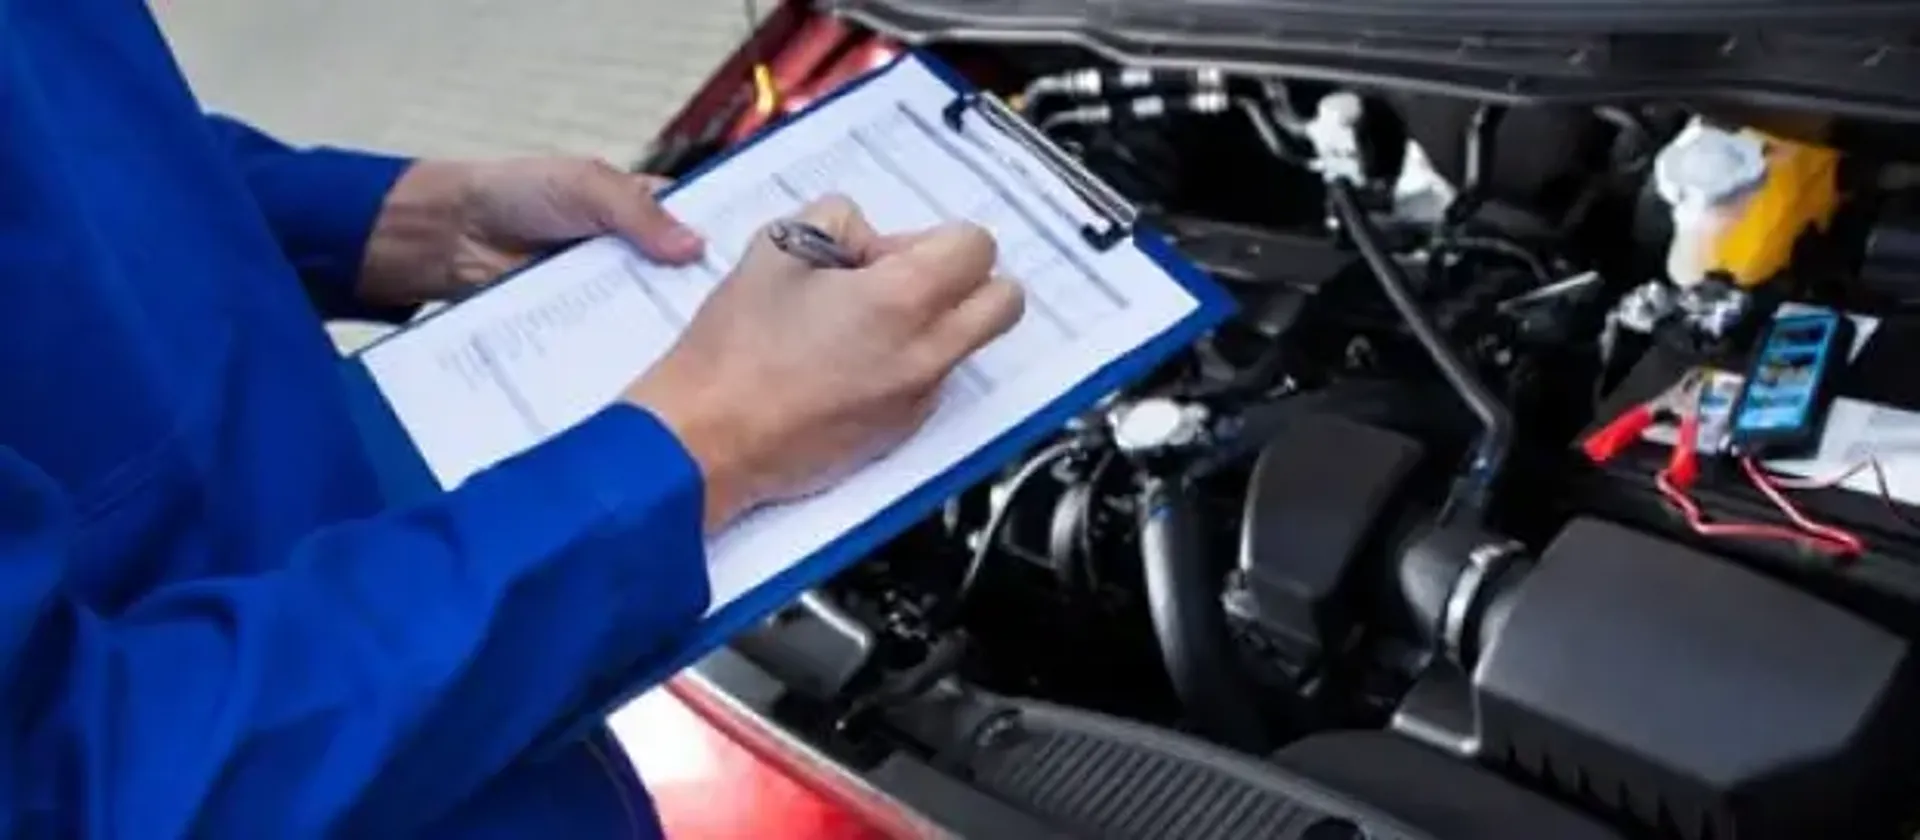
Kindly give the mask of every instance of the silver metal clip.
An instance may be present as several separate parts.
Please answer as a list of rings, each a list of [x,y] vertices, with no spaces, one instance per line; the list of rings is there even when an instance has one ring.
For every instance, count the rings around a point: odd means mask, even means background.
[[[1082,237],[1096,250],[1105,251],[1131,236],[1140,214],[1134,205],[995,97],[974,91],[959,96],[942,110],[942,119],[951,130],[966,136],[965,115],[975,113],[981,121],[1031,153],[1101,218],[1080,224]],[[1025,173],[1024,165],[990,143],[974,138],[978,146],[994,155],[1012,171]],[[1048,191],[1042,190],[1056,211],[1078,220],[1079,216],[1053,199]]]

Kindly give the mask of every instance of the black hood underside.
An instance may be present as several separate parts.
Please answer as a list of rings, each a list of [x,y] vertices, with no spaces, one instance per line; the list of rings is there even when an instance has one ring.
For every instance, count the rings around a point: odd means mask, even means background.
[[[1078,45],[1132,64],[1171,66],[1212,65],[1232,70],[1472,96],[1511,103],[1624,101],[1661,98],[1766,106],[1810,107],[1865,118],[1920,121],[1920,3],[1877,0],[1481,0],[1103,0],[822,0],[821,7],[906,41]]]

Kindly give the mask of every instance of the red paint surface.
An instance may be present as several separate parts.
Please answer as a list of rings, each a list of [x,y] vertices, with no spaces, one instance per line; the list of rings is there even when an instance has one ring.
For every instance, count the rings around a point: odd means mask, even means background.
[[[884,836],[851,814],[759,760],[754,754],[725,737],[669,693],[656,690],[623,708],[611,721],[618,738],[646,782],[670,840],[884,840]]]
[[[782,113],[792,113],[803,109],[820,97],[832,92],[843,84],[866,72],[883,67],[900,54],[901,48],[880,38],[869,36],[843,54],[841,58],[808,84],[787,94],[782,103]]]
[[[778,51],[764,60],[770,70],[776,95],[774,112],[765,112],[751,108],[734,123],[727,136],[728,145],[740,142],[779,115],[787,112],[785,101],[787,96],[804,87],[808,81],[816,77],[854,36],[847,26],[833,18],[810,15],[790,38],[779,47]]]

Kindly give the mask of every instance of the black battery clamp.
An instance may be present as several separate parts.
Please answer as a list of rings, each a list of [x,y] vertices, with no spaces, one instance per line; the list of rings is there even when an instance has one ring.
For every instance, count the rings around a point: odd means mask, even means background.
[[[1773,458],[1807,455],[1818,448],[1828,410],[1834,397],[1834,380],[1848,360],[1856,329],[1850,318],[1829,308],[1798,307],[1775,317],[1756,344],[1740,393],[1734,402],[1728,425],[1728,442],[1736,455]]]

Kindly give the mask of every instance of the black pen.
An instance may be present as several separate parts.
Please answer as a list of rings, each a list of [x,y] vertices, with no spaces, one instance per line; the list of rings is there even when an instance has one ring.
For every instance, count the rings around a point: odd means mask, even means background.
[[[802,260],[816,268],[852,269],[860,267],[861,263],[829,234],[815,225],[791,219],[774,221],[768,228],[768,235],[775,246],[785,253]]]

